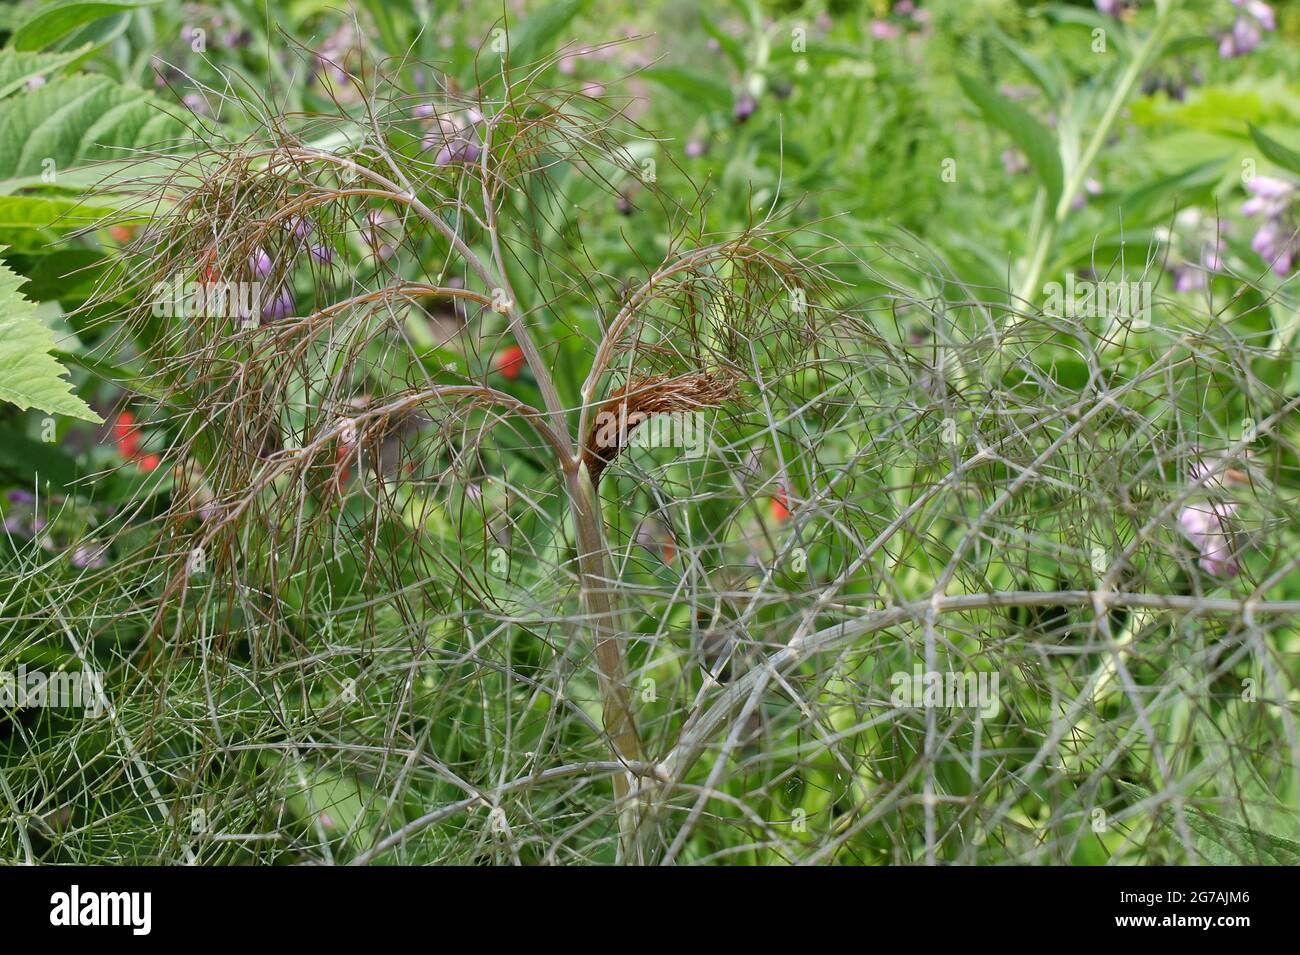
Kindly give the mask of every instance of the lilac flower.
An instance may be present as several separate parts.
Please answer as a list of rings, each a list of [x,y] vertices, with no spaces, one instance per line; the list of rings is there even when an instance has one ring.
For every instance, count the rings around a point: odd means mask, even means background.
[[[685,155],[689,158],[698,158],[704,155],[707,151],[707,146],[702,140],[696,139],[692,139],[687,141],[684,148]]]
[[[1188,472],[1189,485],[1198,490],[1216,495],[1215,500],[1185,504],[1179,514],[1179,523],[1183,533],[1199,552],[1198,564],[1208,573],[1219,578],[1233,578],[1239,571],[1235,541],[1231,523],[1237,512],[1237,502],[1224,496],[1229,484],[1249,481],[1248,477],[1228,467],[1226,462],[1214,456],[1207,457],[1195,448],[1196,457]]]
[[[473,163],[477,161],[480,155],[480,146],[463,138],[441,147],[433,163],[437,166],[445,166],[455,162]]]
[[[1239,569],[1232,545],[1232,536],[1228,521],[1235,509],[1235,503],[1185,505],[1179,515],[1179,523],[1184,534],[1200,553],[1198,563],[1207,573],[1219,578],[1232,578],[1238,574]]]
[[[1208,284],[1208,275],[1222,269],[1222,255],[1226,245],[1221,233],[1227,228],[1207,217],[1197,208],[1188,208],[1179,212],[1175,219],[1173,230],[1157,229],[1157,239],[1170,245],[1168,269],[1174,280],[1174,290],[1183,293],[1205,289]]]
[[[899,37],[901,30],[897,25],[882,19],[875,19],[871,22],[870,29],[871,34],[875,39],[882,40],[893,40]]]
[[[1125,5],[1124,0],[1094,0],[1095,6],[1098,11],[1104,14],[1118,19],[1123,12]]]
[[[1276,27],[1276,20],[1272,8],[1262,0],[1232,0],[1233,4],[1245,12],[1237,16],[1231,29],[1219,37],[1219,54],[1222,59],[1228,59],[1248,54],[1258,47],[1262,41],[1263,32],[1273,31]]]
[[[9,501],[13,503],[28,505],[35,505],[35,496],[30,492],[20,489],[12,489],[6,492],[6,496]]]
[[[736,100],[733,109],[733,117],[737,123],[742,123],[748,120],[756,110],[757,104],[754,96],[747,92],[739,94]]]
[[[1274,273],[1283,278],[1289,275],[1300,252],[1300,244],[1291,210],[1295,207],[1298,186],[1288,181],[1255,175],[1245,186],[1252,196],[1242,206],[1242,214],[1249,217],[1263,216],[1264,220],[1251,241],[1251,248],[1272,266]]]
[[[249,268],[255,278],[262,279],[267,277],[271,272],[273,268],[273,263],[271,258],[267,252],[262,248],[257,248],[249,260]]]
[[[1274,12],[1270,6],[1262,0],[1232,0],[1234,5],[1243,9],[1258,22],[1265,31],[1273,31],[1276,27]]]
[[[1284,180],[1262,176],[1253,176],[1246,185],[1247,191],[1253,196],[1243,204],[1241,211],[1243,215],[1250,217],[1261,215],[1271,218],[1279,217],[1293,201],[1297,187],[1293,184]]]
[[[105,567],[108,562],[104,555],[105,549],[102,545],[86,544],[79,544],[74,549],[70,559],[73,566],[82,569],[95,569]]]
[[[285,221],[285,226],[296,239],[304,239],[312,232],[314,228],[313,224],[309,218],[300,214],[296,214]]]
[[[311,246],[309,253],[314,261],[322,265],[328,265],[332,263],[334,259],[334,251],[333,247],[327,244],[320,244]]]
[[[267,304],[261,308],[261,317],[263,322],[272,322],[281,320],[292,315],[296,307],[291,288],[285,287]]]
[[[188,93],[182,99],[182,103],[194,114],[198,116],[206,116],[210,114],[206,101],[199,93]]]
[[[445,166],[455,162],[474,163],[480,158],[481,150],[476,127],[484,122],[482,114],[477,109],[469,108],[464,111],[458,121],[445,117],[439,119],[437,129],[430,131],[423,139],[422,146],[425,151],[438,150],[433,163],[437,166]]]

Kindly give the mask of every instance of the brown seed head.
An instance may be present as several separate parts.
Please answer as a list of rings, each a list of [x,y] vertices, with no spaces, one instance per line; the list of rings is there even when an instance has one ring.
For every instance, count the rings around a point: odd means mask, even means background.
[[[718,406],[736,396],[737,381],[734,376],[723,373],[698,372],[675,377],[665,374],[633,379],[613,393],[600,407],[583,449],[583,460],[594,484],[598,483],[601,473],[627,445],[629,436],[635,428],[656,414],[695,411]]]

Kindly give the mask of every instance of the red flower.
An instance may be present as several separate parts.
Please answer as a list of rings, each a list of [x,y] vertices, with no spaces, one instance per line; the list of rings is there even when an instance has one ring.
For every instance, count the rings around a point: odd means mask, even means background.
[[[150,472],[158,468],[161,459],[157,453],[140,454],[141,431],[136,425],[133,413],[127,409],[118,413],[112,428],[113,442],[116,448],[125,460],[136,463],[142,471]]]
[[[511,345],[498,353],[495,359],[495,369],[508,380],[517,379],[523,368],[525,363],[523,351],[518,345]]]
[[[140,432],[134,425],[134,416],[130,411],[124,410],[119,413],[113,427],[113,436],[114,442],[120,454],[128,460],[136,458],[139,452]]]
[[[779,523],[784,521],[790,516],[790,510],[788,504],[788,499],[784,487],[779,487],[772,498],[770,508],[772,518]]]

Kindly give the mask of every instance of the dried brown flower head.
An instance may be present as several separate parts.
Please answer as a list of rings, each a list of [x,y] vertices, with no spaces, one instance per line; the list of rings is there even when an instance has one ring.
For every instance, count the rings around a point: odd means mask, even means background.
[[[695,411],[717,406],[736,397],[737,379],[728,373],[697,372],[678,376],[662,374],[633,379],[618,389],[601,405],[583,447],[583,459],[593,483],[597,483],[602,472],[628,444],[628,437],[635,429],[654,415]]]

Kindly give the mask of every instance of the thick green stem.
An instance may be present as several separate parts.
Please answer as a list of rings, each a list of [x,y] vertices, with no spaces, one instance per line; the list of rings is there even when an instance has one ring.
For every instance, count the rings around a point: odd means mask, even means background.
[[[1046,222],[1040,233],[1017,297],[1017,301],[1032,301],[1057,232],[1070,212],[1071,207],[1124,104],[1144,71],[1163,46],[1170,26],[1170,5],[1161,5],[1154,27],[1124,71],[1087,145],[1070,174],[1057,203],[1053,218]]]
[[[635,721],[624,653],[615,587],[608,559],[598,495],[585,466],[580,464],[568,477],[567,486],[574,522],[583,605],[593,637],[602,707],[603,724],[615,759],[631,764],[643,762],[643,752]],[[641,862],[639,851],[640,801],[636,793],[639,783],[631,772],[614,775],[614,790],[619,812],[621,861]]]

